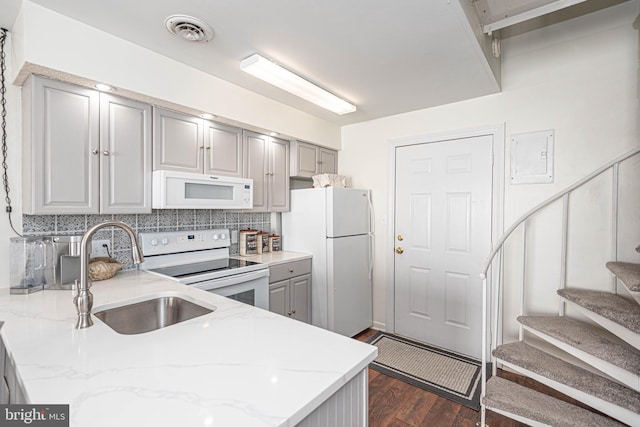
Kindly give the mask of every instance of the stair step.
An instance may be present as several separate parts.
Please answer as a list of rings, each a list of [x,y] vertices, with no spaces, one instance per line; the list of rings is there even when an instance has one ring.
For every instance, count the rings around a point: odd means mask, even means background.
[[[536,426],[596,427],[623,426],[623,425],[609,418],[599,415],[587,410],[530,389],[499,377],[493,377],[486,383],[486,393],[483,399],[483,404],[488,409],[529,425]]]
[[[520,316],[516,319],[530,332],[561,349],[586,362],[635,390],[640,392],[640,351],[626,347],[598,333],[584,323],[567,317],[551,316]]]
[[[640,305],[630,301],[620,296],[607,292],[573,288],[567,288],[556,290],[559,296],[583,309],[583,313],[606,329],[618,336],[635,347],[640,349]]]
[[[607,262],[605,266],[621,280],[630,292],[640,292],[640,264],[629,263],[627,262]]]
[[[584,403],[608,415],[626,423],[638,425],[640,421],[640,393],[596,374],[574,365],[542,351],[523,342],[515,342],[499,346],[493,351],[493,355],[507,366]]]

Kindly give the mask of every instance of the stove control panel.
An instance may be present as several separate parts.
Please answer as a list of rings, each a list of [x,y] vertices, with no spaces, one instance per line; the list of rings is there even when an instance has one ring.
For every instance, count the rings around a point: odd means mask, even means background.
[[[230,246],[229,229],[214,229],[212,230],[197,230],[175,231],[159,232],[139,233],[138,238],[144,256],[169,254],[221,248],[226,248]]]

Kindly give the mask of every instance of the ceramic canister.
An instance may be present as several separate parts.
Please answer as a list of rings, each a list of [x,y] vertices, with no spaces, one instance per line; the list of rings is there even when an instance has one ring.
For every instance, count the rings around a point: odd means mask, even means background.
[[[277,235],[273,234],[273,235],[269,236],[269,248],[271,252],[281,251],[281,237]]]
[[[263,254],[261,253],[269,252],[269,234],[266,232],[260,232],[258,233],[257,234],[257,246],[258,254]]]
[[[254,255],[258,253],[257,230],[249,229],[244,230],[240,230],[240,256]]]

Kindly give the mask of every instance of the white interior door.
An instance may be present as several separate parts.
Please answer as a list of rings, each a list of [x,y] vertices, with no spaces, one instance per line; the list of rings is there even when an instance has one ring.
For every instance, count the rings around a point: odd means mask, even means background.
[[[482,262],[490,250],[491,237],[492,163],[492,136],[486,135],[438,142],[396,147],[395,218],[395,333],[474,357],[481,358],[481,342],[482,284],[479,274]]]

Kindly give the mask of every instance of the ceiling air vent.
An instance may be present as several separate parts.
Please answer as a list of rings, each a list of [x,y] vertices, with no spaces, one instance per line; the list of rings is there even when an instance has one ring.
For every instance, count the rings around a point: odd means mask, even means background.
[[[213,38],[214,32],[210,26],[204,22],[196,18],[184,15],[171,15],[164,21],[167,28],[171,33],[188,41],[197,42],[207,42]]]

